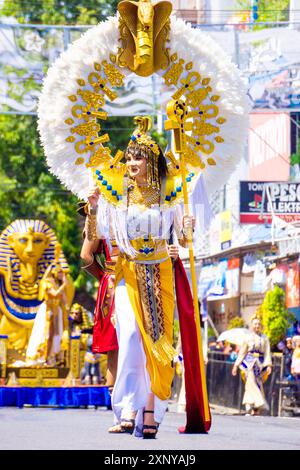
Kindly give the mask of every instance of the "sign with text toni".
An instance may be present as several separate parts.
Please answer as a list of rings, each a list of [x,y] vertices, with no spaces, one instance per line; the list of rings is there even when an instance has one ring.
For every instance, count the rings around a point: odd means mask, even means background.
[[[240,223],[251,224],[261,224],[267,222],[271,223],[272,217],[272,211],[277,216],[287,222],[300,221],[300,183],[290,182],[270,182],[248,181],[240,181]],[[266,188],[270,188],[268,192],[270,196],[268,199]]]

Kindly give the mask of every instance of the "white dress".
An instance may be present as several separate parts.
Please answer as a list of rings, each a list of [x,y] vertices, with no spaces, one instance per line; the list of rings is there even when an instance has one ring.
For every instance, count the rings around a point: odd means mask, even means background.
[[[128,413],[134,411],[138,411],[136,419],[136,425],[140,431],[143,423],[143,410],[146,406],[151,391],[149,374],[146,368],[146,358],[140,333],[128,295],[124,279],[116,286],[115,298],[116,327],[119,346],[118,365],[117,376],[112,396],[112,406],[115,418],[115,423],[120,423],[121,419],[128,417]],[[154,399],[154,420],[160,424],[162,421],[168,404],[168,400],[161,400],[155,396]]]

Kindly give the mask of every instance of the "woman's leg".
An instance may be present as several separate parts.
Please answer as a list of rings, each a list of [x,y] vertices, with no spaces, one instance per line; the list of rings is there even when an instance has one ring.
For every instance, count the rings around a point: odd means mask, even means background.
[[[149,424],[154,419],[150,424],[161,423],[167,407],[168,400],[162,400],[156,396],[151,391],[151,386],[150,377],[146,365],[146,357],[140,332],[124,281],[123,279],[116,288],[115,297],[116,326],[119,345],[118,368],[116,381],[112,397],[112,405],[115,416],[115,423],[121,424],[122,418],[131,419],[138,412],[136,418],[136,424],[138,428],[137,435],[142,435],[142,429],[144,421],[143,410],[148,408],[148,404],[154,412],[151,417],[147,415],[146,420],[150,419]]]
[[[129,300],[126,287],[123,279],[116,288],[115,295],[116,327],[118,336],[119,348],[117,376],[112,397],[112,404],[116,419],[116,422],[125,426],[131,426],[130,422],[126,423],[125,419],[134,419],[137,411],[144,408],[146,404],[149,392],[147,384],[144,378],[145,374],[145,362],[142,342],[132,307]]]
[[[145,410],[144,415],[144,425],[154,427],[149,429],[145,428],[143,429],[143,433],[156,434],[157,430],[155,427],[158,427],[159,422],[158,424],[155,420],[154,417],[154,394],[150,392],[148,399]],[[151,413],[148,412],[150,411]]]
[[[252,368],[247,375],[245,386],[245,392],[243,400],[243,404],[249,404],[253,408],[257,408],[257,409],[262,407],[267,406],[264,396],[263,387],[261,379],[256,377]],[[259,389],[258,383],[261,387]]]
[[[116,379],[117,372],[118,354],[118,350],[107,351],[107,368],[106,381],[106,385],[109,387],[113,387],[115,383]]]

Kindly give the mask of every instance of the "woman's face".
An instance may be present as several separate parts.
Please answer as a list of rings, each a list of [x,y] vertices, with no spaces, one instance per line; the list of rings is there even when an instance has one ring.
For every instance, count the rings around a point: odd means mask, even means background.
[[[259,333],[261,332],[261,328],[262,326],[260,320],[256,319],[252,321],[252,328],[255,333]]]
[[[130,177],[135,179],[138,182],[146,182],[147,176],[147,162],[146,158],[138,154],[134,156],[133,154],[128,153],[126,157],[126,165],[128,173]]]

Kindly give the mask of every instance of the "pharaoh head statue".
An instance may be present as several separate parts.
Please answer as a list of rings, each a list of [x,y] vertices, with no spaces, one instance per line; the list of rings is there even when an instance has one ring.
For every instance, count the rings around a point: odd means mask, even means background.
[[[44,232],[38,231],[34,231],[38,228],[33,225],[29,225],[26,231],[16,232],[9,234],[7,238],[8,245],[13,249],[16,255],[22,263],[27,264],[37,265],[37,264],[45,250],[48,246],[50,241],[50,236]]]
[[[63,270],[68,271],[68,267],[65,259],[63,253],[57,250],[58,242],[54,233],[46,223],[39,220],[17,219],[4,230],[0,236],[0,275],[5,282],[6,291],[12,296],[27,299],[32,299],[37,297],[39,283],[48,267],[55,263],[60,266]]]
[[[53,266],[57,266],[68,276],[69,268],[53,230],[44,222],[40,220],[24,219],[26,220],[17,219],[8,226],[0,235],[0,334],[9,335],[9,349],[13,349],[21,354],[27,346],[31,330],[38,310],[44,300],[43,296],[45,281]],[[73,292],[70,287],[70,297],[73,296]],[[73,300],[69,298],[68,303]]]

